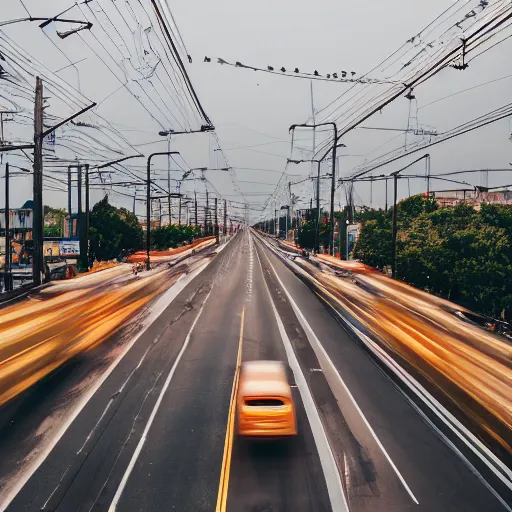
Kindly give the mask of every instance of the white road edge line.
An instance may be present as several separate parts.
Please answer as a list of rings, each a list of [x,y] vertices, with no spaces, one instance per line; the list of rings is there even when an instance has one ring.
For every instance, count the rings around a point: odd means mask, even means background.
[[[341,479],[337,465],[312,395],[293,349],[292,345],[287,335],[282,321],[277,311],[266,282],[264,278],[264,273],[258,253],[256,252],[263,278],[264,285],[265,285],[287,356],[289,364],[293,372],[295,380],[301,396],[318,452],[326,483],[332,510],[338,512],[348,512],[349,510]]]
[[[284,291],[306,334],[328,381],[331,374],[337,377],[338,383],[341,384],[372,436],[398,477],[400,481],[411,498],[418,505],[420,504],[410,488],[381,442],[360,408],[355,399],[330,358],[309,324],[279,277],[273,265],[267,258],[267,260],[272,269],[277,280]],[[334,386],[330,383],[332,388]]]
[[[194,271],[187,275],[181,275],[175,283],[153,304],[151,313],[145,321],[143,329],[129,342],[125,346],[122,351],[103,374],[99,377],[82,398],[74,410],[72,410],[60,428],[46,446],[27,469],[20,472],[16,479],[16,483],[7,495],[0,503],[0,510],[5,510],[45,460],[76,418],[101,386],[110,375],[136,342],[147,330],[150,326],[165,310],[185,287],[211,263],[214,259],[210,259]],[[223,245],[225,247],[229,242]]]
[[[120,499],[137,460],[141,452],[146,440],[150,429],[157,414],[164,396],[169,386],[178,365],[190,341],[191,336],[194,329],[212,292],[213,286],[205,299],[189,331],[182,347],[171,369],[151,413],[142,435],[120,483],[109,508],[109,512],[115,512]]]

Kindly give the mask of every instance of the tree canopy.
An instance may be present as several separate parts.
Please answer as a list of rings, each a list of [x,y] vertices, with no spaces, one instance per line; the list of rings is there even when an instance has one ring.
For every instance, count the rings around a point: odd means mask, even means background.
[[[435,203],[420,196],[414,196],[398,204],[397,277],[413,285],[453,301],[477,312],[497,317],[504,311],[506,319],[512,317],[512,206],[483,204],[479,212],[469,205],[462,204],[452,208],[438,208]],[[390,212],[376,210],[363,221],[362,230],[354,251],[355,257],[372,266],[380,268],[391,264],[391,246],[392,232]]]
[[[103,199],[94,206],[90,214],[90,237],[91,251],[98,260],[107,260],[117,258],[125,254],[138,250],[142,248],[143,234],[142,229],[136,216],[131,212],[124,208],[116,208],[108,202],[107,194]]]

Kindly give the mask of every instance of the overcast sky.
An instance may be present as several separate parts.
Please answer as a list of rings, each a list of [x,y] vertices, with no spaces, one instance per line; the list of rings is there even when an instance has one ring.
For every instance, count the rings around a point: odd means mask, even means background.
[[[210,171],[207,176],[221,194],[233,201],[249,201],[253,208],[250,219],[257,220],[260,214],[256,211],[268,196],[278,182],[290,152],[289,125],[306,121],[311,114],[310,80],[279,76],[216,64],[217,58],[264,68],[268,65],[311,72],[316,69],[323,74],[347,70],[362,75],[398,48],[452,3],[446,0],[400,0],[376,1],[319,0],[315,2],[293,0],[242,2],[233,0],[176,2],[169,0],[169,4],[193,62],[186,66],[202,104],[217,130],[221,145],[232,167],[262,169],[269,171],[235,170],[239,186],[246,199],[240,197],[228,173]],[[58,73],[61,77],[91,100],[100,103],[97,112],[115,124],[140,152],[166,151],[168,142],[157,133],[161,129],[124,88],[120,89],[107,58],[102,63],[84,44],[83,40],[75,34],[64,40],[53,39],[68,58],[43,34],[36,24],[24,23],[4,28],[6,34],[53,71],[82,58],[87,60]],[[510,60],[512,41],[508,40],[476,60],[463,72],[448,68],[414,91],[417,99],[412,105],[413,123],[435,127],[440,133],[510,101],[511,77],[423,108],[428,103],[470,87],[512,74]],[[512,159],[509,119],[430,149],[433,173],[480,168],[506,168]],[[342,141],[348,147],[341,149],[340,176],[349,175],[354,167],[404,142],[404,135],[399,135],[393,144],[376,149],[398,133],[385,131],[355,130]],[[190,167],[226,165],[216,161],[211,149],[209,134],[177,136],[172,140],[172,149],[180,152]],[[402,98],[363,125],[406,129],[408,120],[409,102]],[[346,83],[313,83],[314,106],[317,112],[347,89]],[[32,16],[53,16],[73,4],[72,0],[23,0]],[[30,179],[17,178],[13,183],[12,204],[18,206],[31,197]],[[1,20],[26,16],[20,0],[2,0]],[[311,173],[310,164],[288,166],[286,181],[297,181]],[[66,207],[66,193],[47,190],[44,197],[45,204]],[[356,186],[356,202],[370,205],[370,187],[364,183]],[[309,203],[313,184],[307,182],[293,187],[304,203]],[[512,184],[512,173],[490,174],[489,185]],[[372,205],[384,205],[384,187],[382,183],[373,186]],[[396,170],[424,153],[420,153],[378,170],[379,174]],[[311,133],[296,133],[296,146],[311,148]],[[131,208],[132,200],[112,193],[111,202]],[[420,192],[426,186],[422,180],[410,183],[411,193]],[[204,191],[204,182],[187,183],[188,190]],[[461,179],[480,184],[479,175],[462,175]],[[401,198],[409,193],[405,180],[398,191]],[[137,205],[137,214],[144,215],[144,204]],[[94,191],[93,202],[101,198],[101,192]],[[422,173],[425,169],[420,165],[410,171]],[[444,189],[447,185],[440,183],[431,188]],[[211,63],[203,63],[204,56],[211,57]],[[165,160],[157,165],[166,170]],[[412,143],[416,138],[411,134],[407,140]],[[11,128],[6,122],[6,137]],[[328,199],[326,187],[321,194]],[[338,204],[343,201],[340,193],[337,197]],[[1,191],[0,206],[5,200]]]

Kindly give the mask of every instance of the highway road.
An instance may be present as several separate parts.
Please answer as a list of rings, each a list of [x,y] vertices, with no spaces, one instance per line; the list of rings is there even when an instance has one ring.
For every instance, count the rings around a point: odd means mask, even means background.
[[[146,296],[140,315],[121,315],[122,329],[98,332],[100,342],[93,342],[0,408],[0,510],[15,511],[247,511],[437,511],[509,511],[512,500],[508,485],[499,486],[430,421],[368,350],[336,317],[267,242],[247,229],[221,247],[185,261],[168,274],[155,272],[154,285],[138,285],[134,301]],[[282,442],[256,442],[238,438],[232,418],[238,361],[274,359],[286,361],[297,410],[299,437]],[[74,333],[86,319],[69,310],[68,318]],[[107,284],[94,294],[97,299],[117,288]],[[0,331],[10,309],[0,310]],[[116,318],[115,310],[109,309],[108,320]]]

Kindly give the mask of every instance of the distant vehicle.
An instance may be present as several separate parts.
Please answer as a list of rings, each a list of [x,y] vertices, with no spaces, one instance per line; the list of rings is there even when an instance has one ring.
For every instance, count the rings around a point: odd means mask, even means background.
[[[242,363],[237,401],[238,409],[238,432],[239,436],[256,437],[270,437],[293,436],[297,434],[295,409],[290,386],[287,380],[285,366],[279,361],[252,361]]]

